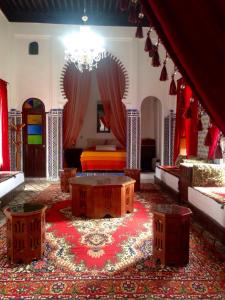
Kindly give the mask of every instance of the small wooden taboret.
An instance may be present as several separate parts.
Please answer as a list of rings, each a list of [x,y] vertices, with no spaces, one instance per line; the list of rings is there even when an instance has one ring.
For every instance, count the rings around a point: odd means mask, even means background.
[[[77,168],[64,168],[64,169],[59,171],[60,179],[60,181],[61,191],[67,193],[69,192],[69,178],[74,177],[76,176]]]
[[[130,177],[136,181],[134,187],[134,191],[140,191],[140,169],[124,169],[124,173],[125,175]]]
[[[153,217],[153,256],[155,261],[159,262],[163,265],[167,265],[182,266],[188,264],[189,260],[189,234],[190,216],[192,213],[189,208],[177,205],[163,204],[157,204],[153,209],[154,214]]]
[[[103,218],[108,216],[115,217],[120,217],[124,216],[128,212],[133,212],[133,208],[134,186],[135,181],[129,177],[125,176],[87,176],[83,177],[70,178],[69,180],[70,186],[71,184],[70,190],[72,202],[72,215],[79,217],[83,216],[89,218]]]
[[[39,204],[24,204],[22,205],[18,205],[13,207],[4,209],[4,212],[7,218],[7,255],[9,260],[13,263],[29,263],[35,259],[40,259],[44,253],[45,247],[45,211],[47,206]]]

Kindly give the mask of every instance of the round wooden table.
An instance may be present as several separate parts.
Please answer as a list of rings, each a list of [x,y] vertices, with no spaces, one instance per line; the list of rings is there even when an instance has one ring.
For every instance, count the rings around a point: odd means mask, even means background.
[[[40,259],[44,253],[45,247],[45,211],[47,206],[39,204],[30,204],[26,204],[16,205],[11,207],[5,208],[4,212],[7,218],[7,255],[9,260],[13,263],[29,263],[35,259]]]
[[[134,186],[135,180],[129,177],[125,176],[85,176],[83,177],[69,178],[70,190],[72,202],[72,211],[73,215],[78,217],[83,216],[89,218],[103,218],[108,216],[113,217],[120,217],[124,216],[128,212],[133,212],[133,208]]]

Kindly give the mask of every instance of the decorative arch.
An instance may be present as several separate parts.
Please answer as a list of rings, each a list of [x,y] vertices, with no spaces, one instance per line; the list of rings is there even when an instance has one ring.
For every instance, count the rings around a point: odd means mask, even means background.
[[[124,94],[122,100],[125,100],[127,97],[129,89],[130,84],[129,77],[127,70],[123,63],[122,64],[121,60],[111,53],[107,51],[105,58],[101,59],[103,60],[107,58],[111,58],[113,61],[117,63],[124,77],[125,84],[123,85],[125,86],[124,90]],[[64,89],[64,83],[63,83],[66,72],[68,68],[71,63],[70,61],[67,61],[63,67],[60,78],[60,89],[64,99],[67,99],[66,93]]]
[[[156,97],[152,96],[148,96],[143,99],[141,103],[140,109],[141,121],[141,169],[145,171],[150,171],[154,170],[154,166],[155,162],[154,159],[157,158],[162,160],[162,154],[161,152],[163,123],[162,112],[162,104],[160,100]],[[147,166],[146,161],[148,164]]]

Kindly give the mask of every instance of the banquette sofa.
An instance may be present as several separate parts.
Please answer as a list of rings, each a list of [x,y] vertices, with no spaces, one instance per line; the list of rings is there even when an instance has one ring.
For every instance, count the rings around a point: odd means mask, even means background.
[[[199,220],[205,228],[225,244],[225,165],[220,165],[208,163],[201,161],[194,161],[190,162],[186,161],[178,167],[174,167],[158,166],[156,169],[155,178],[155,182],[171,191],[178,201],[178,202],[188,206],[192,209],[195,218]]]

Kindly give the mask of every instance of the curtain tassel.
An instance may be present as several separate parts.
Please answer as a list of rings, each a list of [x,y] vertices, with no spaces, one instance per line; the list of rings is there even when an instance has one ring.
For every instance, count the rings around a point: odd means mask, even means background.
[[[158,51],[158,45],[155,47],[154,48],[152,59],[152,65],[153,67],[157,67],[161,65],[160,60],[159,54]]]
[[[174,73],[172,76],[172,79],[170,84],[169,95],[176,95],[177,94],[177,90],[174,78]]]
[[[129,0],[120,0],[120,10],[123,11],[127,11],[128,9],[129,4]]]
[[[222,159],[223,157],[222,149],[220,145],[220,139],[219,141],[216,148],[215,153],[215,158],[218,159]]]
[[[138,38],[143,38],[143,29],[141,25],[138,25],[136,31],[135,37]]]
[[[168,75],[166,65],[166,61],[164,61],[162,70],[161,71],[160,77],[160,81],[164,81],[168,80]]]
[[[150,36],[150,29],[147,34],[146,43],[145,41],[145,46],[144,50],[147,52],[153,51],[152,50],[153,46]]]
[[[210,128],[208,128],[208,131],[205,138],[204,145],[207,146],[211,146],[212,144],[212,140],[210,130]]]
[[[129,12],[128,21],[133,24],[137,24],[138,22],[138,15],[137,10],[135,5],[132,5],[130,8]]]
[[[186,119],[191,119],[192,117],[192,108],[191,104],[190,104],[186,111],[185,116]]]

